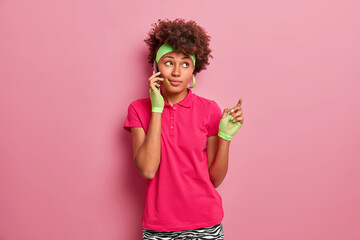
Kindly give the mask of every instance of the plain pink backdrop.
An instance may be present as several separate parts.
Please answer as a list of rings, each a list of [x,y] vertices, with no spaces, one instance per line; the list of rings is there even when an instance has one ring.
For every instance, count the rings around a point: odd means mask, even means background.
[[[223,108],[234,106],[241,97],[243,101],[244,124],[231,143],[228,174],[218,190],[223,200],[225,214],[223,225],[226,240],[305,240],[360,240],[360,108],[359,85],[360,75],[360,3],[355,0],[289,1],[285,0],[265,1],[175,1],[86,1],[82,0],[54,1],[39,0],[29,1],[1,0],[0,6],[0,240],[99,240],[141,240],[141,219],[145,197],[145,182],[133,164],[131,135],[122,128],[129,103],[138,98],[148,97],[147,81],[152,69],[147,63],[147,48],[143,40],[154,22],[161,18],[194,20],[206,29],[211,37],[212,58],[208,69],[198,74],[194,93],[216,101]]]

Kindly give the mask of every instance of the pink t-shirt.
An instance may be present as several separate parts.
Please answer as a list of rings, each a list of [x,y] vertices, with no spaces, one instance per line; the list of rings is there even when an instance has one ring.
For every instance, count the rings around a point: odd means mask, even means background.
[[[207,154],[206,150],[207,138],[218,133],[218,128],[222,113],[221,109],[216,102],[193,94],[190,88],[187,95],[182,101],[172,105],[166,103],[161,117],[161,154],[160,165],[153,179],[147,179],[146,186],[146,198],[142,221],[143,228],[160,231],[180,231],[212,226],[221,222],[224,216],[221,196],[214,187],[210,180],[208,168]],[[151,98],[134,100],[128,107],[128,114],[124,128],[130,131],[129,127],[142,127],[147,135],[151,114]]]

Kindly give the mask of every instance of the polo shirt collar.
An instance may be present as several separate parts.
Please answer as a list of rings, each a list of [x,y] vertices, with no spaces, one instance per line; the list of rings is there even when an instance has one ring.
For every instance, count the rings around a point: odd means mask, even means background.
[[[192,104],[193,100],[194,97],[191,89],[187,89],[188,91],[188,93],[184,99],[179,102],[175,104],[172,105],[179,105],[185,107],[190,108],[191,104]],[[165,103],[164,107],[169,106],[167,107],[171,107],[171,105],[165,102],[163,103]]]

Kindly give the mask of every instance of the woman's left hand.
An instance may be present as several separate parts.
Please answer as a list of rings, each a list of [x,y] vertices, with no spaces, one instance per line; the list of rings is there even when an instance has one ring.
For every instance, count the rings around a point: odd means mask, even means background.
[[[240,98],[236,106],[232,108],[228,108],[224,109],[222,117],[220,121],[219,127],[219,131],[218,136],[226,140],[230,141],[232,138],[242,126],[244,119],[242,116],[242,109],[241,105],[242,103],[242,99]]]
[[[241,124],[242,125],[244,121],[244,117],[243,119],[242,114],[243,114],[241,105],[242,103],[242,99],[240,98],[236,106],[232,108],[230,108],[230,112],[228,113],[233,117],[229,118],[234,122],[235,122],[239,121]],[[224,113],[222,117],[223,119],[224,117]],[[225,116],[226,118],[226,115]]]

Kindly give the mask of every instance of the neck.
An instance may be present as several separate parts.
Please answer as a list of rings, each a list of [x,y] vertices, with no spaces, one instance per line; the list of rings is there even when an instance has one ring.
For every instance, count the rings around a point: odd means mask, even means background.
[[[188,92],[188,90],[186,89],[183,91],[179,93],[169,93],[162,89],[161,93],[164,99],[164,101],[172,106],[172,105],[177,103],[181,101],[187,96]]]

